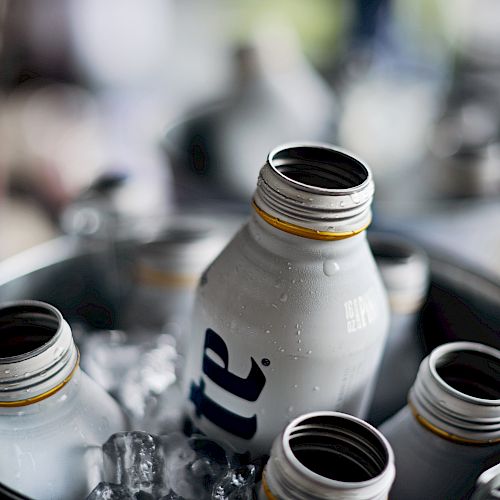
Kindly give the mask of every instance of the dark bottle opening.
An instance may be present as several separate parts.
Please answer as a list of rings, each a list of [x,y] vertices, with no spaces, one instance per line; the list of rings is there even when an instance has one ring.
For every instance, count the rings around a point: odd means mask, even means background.
[[[440,358],[436,364],[436,371],[443,381],[454,389],[466,395],[482,399],[496,400],[500,399],[500,360],[495,357],[483,352],[469,351],[466,350],[447,353]]]
[[[389,459],[386,446],[373,431],[357,422],[340,416],[315,416],[304,420],[291,430],[289,438],[289,445],[294,455],[301,464],[311,471],[328,479],[345,482],[363,482],[374,478],[380,475],[387,465]]]
[[[51,340],[58,331],[60,324],[60,320],[56,313],[50,307],[36,304],[18,304],[0,308],[0,358],[4,358],[26,354],[35,350],[41,347]]]
[[[336,150],[312,146],[299,146],[282,149],[269,157],[269,162],[281,175],[290,180],[307,186],[331,190],[343,190],[356,187],[364,183],[369,178],[369,173],[362,163],[349,155]]]

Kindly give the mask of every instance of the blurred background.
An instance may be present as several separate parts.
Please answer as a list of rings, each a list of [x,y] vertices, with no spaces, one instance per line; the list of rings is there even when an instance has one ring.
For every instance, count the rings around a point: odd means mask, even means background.
[[[499,118],[500,98],[500,32],[496,27],[500,6],[493,0],[317,0],[305,3],[295,0],[233,2],[228,0],[113,0],[108,2],[67,0],[0,0],[0,259],[65,232],[96,232],[103,210],[122,220],[146,217],[157,221],[172,213],[206,211],[247,214],[258,171],[271,147],[287,141],[308,140],[332,142],[353,151],[372,165],[377,184],[376,221],[394,226],[420,215],[441,212],[452,203],[452,214],[486,202],[500,224],[497,199],[500,188]],[[467,222],[469,234],[482,231],[475,219]]]

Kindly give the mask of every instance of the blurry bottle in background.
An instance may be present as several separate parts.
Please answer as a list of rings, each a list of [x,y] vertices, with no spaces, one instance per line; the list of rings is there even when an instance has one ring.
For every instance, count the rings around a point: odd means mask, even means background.
[[[377,370],[388,330],[389,312],[385,291],[364,233],[371,220],[371,204],[374,188],[369,168],[350,154],[328,145],[297,143],[279,146],[271,152],[258,178],[250,221],[241,229],[202,276],[195,301],[192,329],[183,383],[188,414],[194,425],[209,436],[224,440],[240,452],[250,451],[252,457],[268,452],[273,440],[288,419],[311,410],[332,409],[364,416],[371,396],[369,382]]]
[[[301,140],[326,140],[334,136],[337,111],[336,100],[333,93],[304,56],[295,33],[288,25],[273,25],[273,30],[263,28],[255,34],[255,38],[237,50],[234,57],[234,75],[229,94],[220,102],[195,112],[193,117],[175,127],[167,133],[166,146],[174,160],[176,179],[185,202],[190,201],[197,188],[200,200],[232,201],[246,206],[251,198],[262,159],[277,143]]]
[[[429,266],[427,258],[423,250],[409,240],[390,233],[368,232],[368,241],[388,294],[391,312],[390,330],[376,382],[373,398],[367,420],[377,426],[406,405],[408,392],[414,381],[420,364],[425,355],[424,345],[417,329],[418,313],[426,297],[429,284]]]
[[[454,342],[438,347],[422,362],[417,377],[408,397],[408,405],[380,427],[394,450],[397,474],[392,492],[393,498],[441,500],[445,498],[469,498],[478,475],[499,461],[500,455],[500,352],[492,347],[470,342]]]
[[[6,304],[0,308],[0,436],[2,444],[0,451],[0,482],[30,497],[42,499],[80,499],[88,493],[95,483],[102,461],[100,445],[112,433],[126,428],[125,419],[116,402],[83,372],[79,368],[79,355],[74,343],[70,328],[57,309],[45,303],[32,301],[20,301]]]
[[[387,498],[395,476],[394,457],[391,447],[382,434],[364,421],[350,415],[334,412],[320,411],[303,415],[293,420],[275,440],[265,469],[259,494],[259,500],[304,500],[340,499],[347,498],[373,500],[380,500]]]

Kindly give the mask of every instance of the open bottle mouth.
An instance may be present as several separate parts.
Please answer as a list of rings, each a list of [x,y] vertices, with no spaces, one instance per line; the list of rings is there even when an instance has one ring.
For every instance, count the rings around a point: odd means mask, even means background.
[[[55,309],[48,305],[39,303],[21,303],[0,308],[0,358],[7,358],[21,356],[29,354],[42,348],[51,341],[59,330],[61,325],[61,318]]]
[[[72,338],[71,329],[57,309],[46,303],[35,301],[17,301],[0,306],[0,407],[19,406],[26,406],[45,399],[62,388],[71,378],[78,366],[78,352]]]
[[[284,146],[273,151],[268,158],[269,164],[284,178],[300,186],[329,191],[346,190],[360,186],[368,180],[370,176],[368,169],[359,161],[350,155],[338,150],[317,146]]]
[[[316,143],[292,143],[277,147],[269,155],[267,161],[260,171],[259,178],[253,200],[253,204],[257,214],[269,224],[285,232],[312,239],[323,240],[337,240],[352,237],[365,230],[371,222],[371,204],[374,192],[374,184],[370,170],[364,163],[349,152],[328,144]]]
[[[498,382],[500,378],[500,350],[478,343],[460,341],[444,344],[434,349],[430,355],[421,363],[417,377],[409,395],[409,405],[418,421],[432,432],[450,440],[468,444],[487,444],[500,442],[500,387]]]
[[[326,479],[337,482],[356,483],[361,483],[372,480],[378,477],[386,470],[390,459],[387,445],[380,438],[376,430],[361,422],[344,416],[332,414],[321,414],[304,419],[291,426],[285,436],[286,441],[294,459],[309,471]]]
[[[435,365],[435,370],[444,383],[456,391],[466,396],[486,400],[500,401],[500,359],[488,353],[469,350],[458,350],[445,353],[436,360]]]

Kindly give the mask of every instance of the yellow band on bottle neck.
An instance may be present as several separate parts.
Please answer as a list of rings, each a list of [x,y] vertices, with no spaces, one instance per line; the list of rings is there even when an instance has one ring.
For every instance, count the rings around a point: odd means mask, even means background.
[[[22,400],[14,401],[0,401],[0,407],[20,407],[30,405],[41,401],[51,396],[63,388],[71,379],[79,366],[80,356],[79,350],[77,353],[77,359],[75,365],[69,375],[60,383],[51,389],[43,393],[33,397]]]
[[[265,495],[268,500],[279,500],[278,497],[273,494],[270,489],[267,482],[265,472],[265,470],[262,475],[262,487]]]
[[[470,445],[490,445],[496,443],[500,443],[500,438],[489,440],[475,440],[461,437],[443,430],[439,428],[427,420],[426,418],[419,414],[417,410],[411,402],[412,401],[408,401],[408,405],[417,421],[425,428],[438,436],[453,442],[461,444]]]
[[[311,239],[332,241],[345,239],[356,235],[367,229],[371,222],[371,220],[363,227],[357,230],[345,232],[337,232],[323,231],[307,228],[290,223],[270,215],[257,206],[254,200],[252,206],[260,217],[269,224],[276,228],[291,234]]]

